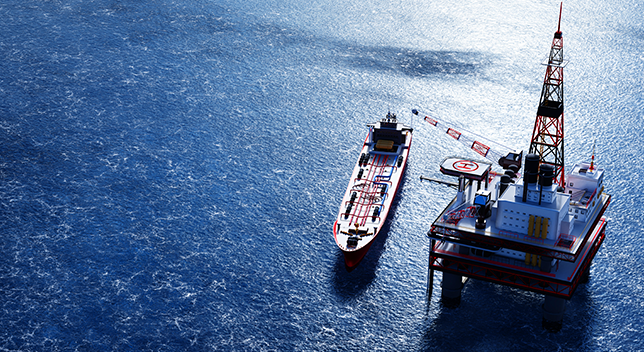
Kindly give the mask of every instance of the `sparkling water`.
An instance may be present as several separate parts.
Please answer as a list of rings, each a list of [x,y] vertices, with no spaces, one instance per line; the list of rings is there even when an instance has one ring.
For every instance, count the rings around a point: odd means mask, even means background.
[[[595,143],[595,161],[606,170],[606,192],[612,195],[606,239],[593,263],[590,282],[579,287],[567,305],[561,332],[551,334],[541,328],[542,295],[475,280],[465,286],[460,307],[451,310],[440,305],[441,274],[437,273],[429,303],[427,299],[428,228],[456,193],[451,187],[420,181],[420,175],[441,178],[439,163],[447,156],[479,157],[472,151],[410,114],[414,107],[514,148],[528,150],[552,37],[557,28],[559,2],[428,1],[260,1],[4,0],[0,5],[0,301],[0,351],[339,351],[497,351],[542,350],[617,351],[644,349],[643,221],[644,71],[644,10],[638,1],[565,1],[561,23],[565,55],[571,62],[565,67],[565,166],[590,158]],[[415,129],[408,170],[387,225],[359,267],[348,274],[331,229],[367,130],[365,126],[392,111]]]

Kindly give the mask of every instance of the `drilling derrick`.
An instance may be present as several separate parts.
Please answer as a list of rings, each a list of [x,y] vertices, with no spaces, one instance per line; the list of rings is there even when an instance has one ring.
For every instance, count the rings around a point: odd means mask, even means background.
[[[554,180],[561,186],[565,187],[564,170],[564,106],[563,83],[563,69],[567,62],[563,58],[563,37],[560,29],[561,15],[561,4],[560,9],[558,29],[555,33],[547,63],[544,63],[547,67],[531,141],[529,153],[539,155],[542,163],[554,166],[555,170]]]

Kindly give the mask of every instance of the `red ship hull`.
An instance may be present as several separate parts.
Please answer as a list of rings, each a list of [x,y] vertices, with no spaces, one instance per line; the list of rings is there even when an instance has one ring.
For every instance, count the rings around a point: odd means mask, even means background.
[[[338,215],[333,227],[334,239],[344,255],[347,270],[352,270],[359,265],[383,226],[388,215],[404,174],[411,144],[412,136],[411,128],[399,122],[394,117],[385,119],[377,123],[368,125],[370,129],[362,147],[360,156],[355,166],[348,186],[342,201]]]

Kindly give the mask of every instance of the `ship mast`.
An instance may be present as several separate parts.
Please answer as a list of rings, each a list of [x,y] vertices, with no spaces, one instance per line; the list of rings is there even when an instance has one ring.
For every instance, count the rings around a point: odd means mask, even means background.
[[[544,63],[547,67],[531,141],[529,153],[540,155],[541,163],[553,165],[555,169],[555,175],[554,179],[560,186],[565,187],[564,168],[564,106],[563,83],[563,69],[567,62],[563,57],[563,36],[560,28],[562,8],[561,2],[558,27],[555,33],[547,63]]]

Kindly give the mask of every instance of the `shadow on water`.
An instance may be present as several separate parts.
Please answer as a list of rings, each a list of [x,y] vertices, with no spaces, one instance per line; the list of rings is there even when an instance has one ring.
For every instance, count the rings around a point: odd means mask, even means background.
[[[334,268],[333,285],[338,296],[344,299],[351,299],[362,294],[371,284],[375,278],[378,262],[384,249],[384,245],[388,236],[388,229],[383,228],[377,237],[369,250],[359,265],[351,271],[347,270],[342,252],[338,249]]]
[[[595,308],[585,284],[580,285],[571,299],[566,304],[562,329],[557,333],[550,332],[542,327],[542,313],[543,295],[478,280],[470,279],[463,288],[461,304],[455,308],[446,308],[440,300],[441,288],[433,290],[434,297],[428,310],[435,312],[435,317],[426,319],[421,347],[422,351],[469,350],[496,351],[539,350],[587,350],[589,341],[587,327],[592,325],[592,312]]]
[[[227,14],[213,19],[207,26],[211,33],[224,33],[237,39],[239,35],[246,37],[258,46],[251,48],[239,48],[236,44],[217,45],[218,51],[215,55],[222,55],[234,59],[239,57],[240,51],[265,51],[267,58],[278,50],[293,50],[298,56],[297,60],[303,63],[317,66],[322,62],[324,66],[343,65],[353,69],[375,71],[385,74],[403,75],[413,77],[427,77],[437,75],[481,75],[486,64],[493,60],[482,53],[469,51],[420,50],[402,47],[367,45],[331,37],[318,36],[304,30],[291,27],[285,27],[258,19],[239,21],[226,20]],[[214,42],[222,39],[213,37]]]
[[[422,77],[434,75],[469,75],[477,73],[482,65],[481,55],[469,52],[443,51],[426,50],[422,51],[402,48],[388,47],[349,46],[339,45],[338,50],[344,52],[347,57],[343,60],[351,66],[361,69],[374,70],[389,74],[401,74],[413,77]]]

